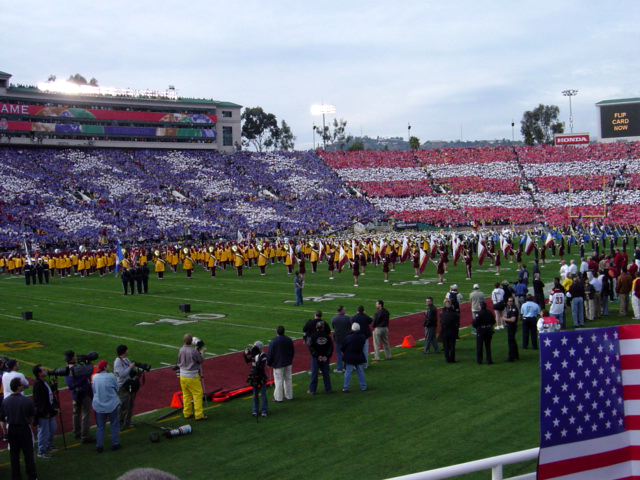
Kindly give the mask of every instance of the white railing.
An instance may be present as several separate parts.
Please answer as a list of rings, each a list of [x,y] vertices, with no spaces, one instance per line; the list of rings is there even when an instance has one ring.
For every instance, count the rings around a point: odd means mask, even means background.
[[[532,448],[530,449],[497,456],[427,471],[396,477],[387,480],[439,480],[490,469],[492,472],[492,480],[536,480],[536,473],[534,472],[507,479],[503,479],[503,473],[502,469],[503,465],[518,463],[536,459],[539,453],[539,448]]]

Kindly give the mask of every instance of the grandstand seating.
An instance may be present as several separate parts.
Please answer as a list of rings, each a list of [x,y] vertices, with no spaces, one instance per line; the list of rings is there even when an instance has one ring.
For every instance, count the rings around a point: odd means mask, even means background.
[[[640,219],[640,143],[616,143],[574,147],[491,147],[460,149],[451,148],[412,152],[379,152],[263,153],[241,152],[226,154],[212,151],[97,149],[84,150],[5,146],[0,149],[0,245],[8,247],[28,238],[50,243],[94,243],[103,235],[124,240],[181,238],[185,235],[234,238],[238,231],[273,235],[280,224],[282,233],[290,235],[300,231],[343,228],[358,220],[363,222],[390,219],[426,222],[441,226],[470,224],[474,221],[498,222],[568,224],[571,216],[607,215],[611,223],[638,223]]]
[[[185,235],[234,238],[239,230],[244,233],[275,234],[279,223],[285,235],[303,231],[346,227],[356,220],[368,221],[381,219],[383,215],[365,200],[349,196],[335,173],[314,154],[306,153],[261,154],[242,152],[231,155],[210,151],[93,149],[87,150],[3,147],[0,151],[0,173],[2,177],[0,213],[0,244],[7,247],[20,243],[24,237],[48,243],[95,243],[104,234],[124,240],[181,238]]]

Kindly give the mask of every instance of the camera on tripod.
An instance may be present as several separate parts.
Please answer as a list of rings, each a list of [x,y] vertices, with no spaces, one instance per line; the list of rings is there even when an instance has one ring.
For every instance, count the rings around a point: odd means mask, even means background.
[[[133,378],[139,375],[143,372],[148,373],[152,368],[151,364],[148,364],[132,360],[131,363],[135,363],[135,367],[131,369],[129,375]]]

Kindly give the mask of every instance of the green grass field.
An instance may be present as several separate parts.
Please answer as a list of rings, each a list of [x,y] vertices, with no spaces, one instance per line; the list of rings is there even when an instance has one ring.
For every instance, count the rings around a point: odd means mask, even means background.
[[[382,479],[530,448],[538,446],[539,371],[537,351],[521,351],[521,362],[506,364],[506,332],[497,331],[493,341],[495,366],[475,365],[475,340],[466,329],[457,347],[457,365],[447,365],[441,356],[421,354],[422,341],[413,349],[394,348],[394,362],[380,362],[367,370],[368,391],[342,394],[307,396],[308,376],[305,372],[294,377],[294,401],[270,405],[269,419],[254,420],[248,396],[208,407],[209,422],[197,423],[191,435],[151,444],[147,438],[153,428],[144,426],[122,432],[122,451],[97,454],[92,446],[71,444],[71,448],[56,453],[51,460],[37,460],[40,479],[114,479],[132,467],[151,466],[165,470],[185,479],[233,479],[259,475],[263,478],[294,479],[304,477]],[[161,283],[152,276],[149,295],[123,296],[119,279],[114,276],[55,279],[48,285],[25,287],[23,278],[0,276],[0,354],[18,359],[28,377],[35,362],[51,368],[63,365],[63,352],[70,348],[78,352],[96,351],[111,362],[118,343],[127,343],[132,359],[155,365],[173,364],[186,330],[206,341],[209,355],[241,350],[258,339],[266,344],[281,323],[292,337],[300,338],[302,325],[319,308],[329,320],[341,303],[351,315],[361,303],[372,315],[376,299],[384,299],[392,318],[422,311],[425,296],[433,296],[438,307],[451,283],[457,283],[466,300],[476,282],[488,297],[496,280],[516,280],[516,263],[503,262],[501,276],[495,276],[495,268],[475,266],[473,281],[465,281],[463,264],[450,269],[445,286],[438,286],[432,263],[420,280],[414,279],[410,263],[397,266],[390,283],[383,283],[382,269],[369,266],[357,289],[348,270],[329,281],[325,263],[315,275],[307,273],[303,306],[296,307],[292,278],[281,263],[269,267],[267,277],[261,277],[257,268],[245,269],[245,276],[238,278],[234,270],[220,271],[214,280],[199,266],[192,280],[169,272]],[[558,273],[558,259],[551,259],[543,270],[543,281],[549,285]],[[612,316],[595,322],[593,326],[619,325],[615,303],[611,304]],[[533,471],[534,463],[504,468],[507,476]],[[0,478],[9,478],[8,452],[0,452]],[[174,428],[187,422],[176,415],[162,424]],[[191,316],[179,313],[178,304],[190,303]],[[32,310],[35,319],[25,323],[20,314]],[[487,478],[491,474],[484,472],[467,478]],[[146,418],[150,422],[162,412],[156,412]]]

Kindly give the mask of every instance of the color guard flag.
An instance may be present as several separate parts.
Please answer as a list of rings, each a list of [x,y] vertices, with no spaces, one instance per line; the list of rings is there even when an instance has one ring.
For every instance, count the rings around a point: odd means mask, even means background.
[[[640,406],[640,325],[627,325],[619,327],[540,333],[541,388],[540,415],[541,434],[537,476],[538,480],[590,480],[635,479],[640,478]]]
[[[424,271],[428,262],[429,258],[429,257],[424,250],[420,248],[419,269],[421,275]]]
[[[324,245],[321,240],[319,240],[318,245],[318,249],[319,253],[318,257],[318,261],[321,261],[325,255],[326,254]]]
[[[402,262],[406,261],[409,256],[410,252],[409,244],[408,240],[406,236],[404,236],[403,239],[401,258]]]
[[[461,254],[461,243],[457,235],[453,234],[452,235],[452,247],[453,261],[453,265],[456,266]]]
[[[338,270],[339,274],[341,272],[347,260],[347,254],[344,249],[343,245],[341,243],[339,253]]]
[[[535,247],[535,245],[531,235],[527,234],[526,237],[525,251],[527,255],[530,255],[533,251]]]
[[[552,232],[548,232],[545,239],[545,247],[550,248],[554,243],[554,239],[551,233]]]
[[[120,268],[124,259],[124,256],[119,240],[117,240],[116,251],[116,256],[117,258],[116,263],[115,274],[117,275]]]
[[[486,256],[487,252],[483,239],[478,244],[478,261],[479,265],[483,265],[484,260]]]

